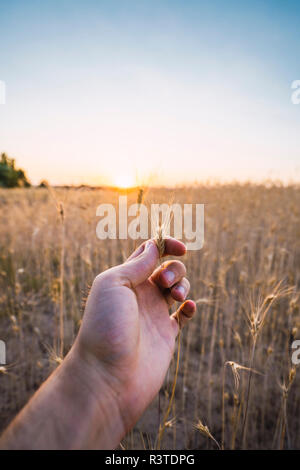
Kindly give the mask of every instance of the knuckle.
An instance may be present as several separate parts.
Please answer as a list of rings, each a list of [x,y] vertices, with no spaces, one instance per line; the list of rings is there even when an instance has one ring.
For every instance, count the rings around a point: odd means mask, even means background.
[[[118,271],[118,266],[115,267],[111,268],[103,272],[98,274],[94,279],[92,288],[93,287],[97,288],[104,287],[108,284],[109,286],[116,277]]]
[[[165,267],[174,271],[178,274],[181,275],[185,275],[186,273],[186,268],[183,262],[182,262],[178,260],[172,260],[174,261],[170,261]]]

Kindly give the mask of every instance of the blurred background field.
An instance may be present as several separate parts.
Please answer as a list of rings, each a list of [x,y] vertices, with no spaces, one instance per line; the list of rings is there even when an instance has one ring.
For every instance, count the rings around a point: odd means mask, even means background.
[[[224,448],[300,448],[300,375],[291,363],[291,343],[300,336],[299,296],[300,282],[300,187],[295,185],[207,184],[169,190],[156,188],[145,192],[144,204],[169,202],[171,192],[174,196],[173,202],[205,204],[205,242],[202,250],[188,252],[185,261],[191,285],[190,297],[197,301],[197,316],[183,332],[179,375],[174,402],[162,446],[169,449],[195,449],[217,448],[224,441]],[[7,345],[7,365],[0,368],[0,431],[4,428],[61,360],[61,321],[63,315],[63,355],[67,353],[79,328],[86,296],[93,279],[99,272],[123,261],[134,248],[134,240],[99,240],[96,236],[96,208],[101,202],[117,203],[119,191],[111,189],[54,189],[52,194],[45,188],[0,190],[0,337]],[[122,444],[125,449],[154,448],[157,435],[159,414],[157,398],[139,423]],[[253,344],[253,323],[256,313],[263,305],[270,306],[258,335],[253,363],[249,393],[249,370],[239,368],[251,366],[251,348]],[[172,364],[160,394],[161,417],[168,402],[176,364]],[[129,203],[137,201],[138,190],[127,191]],[[210,437],[199,421],[206,426],[217,443]],[[279,294],[275,288],[282,281]],[[247,406],[246,433],[244,421]]]

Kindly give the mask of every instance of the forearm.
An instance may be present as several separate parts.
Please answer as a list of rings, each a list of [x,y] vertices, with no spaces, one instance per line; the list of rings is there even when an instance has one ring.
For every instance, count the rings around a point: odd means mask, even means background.
[[[99,378],[95,376],[80,363],[77,357],[71,352],[64,361],[35,394],[25,407],[14,420],[0,439],[0,449],[86,449],[90,448],[99,449],[115,448],[119,443],[125,432],[117,401],[107,384]]]

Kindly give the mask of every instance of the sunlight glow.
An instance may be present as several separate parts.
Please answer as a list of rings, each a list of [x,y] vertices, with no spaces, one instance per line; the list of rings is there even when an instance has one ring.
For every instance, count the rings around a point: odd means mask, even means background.
[[[117,175],[114,180],[114,185],[117,187],[124,189],[130,188],[134,186],[135,186],[135,181],[132,175],[126,174],[119,174],[121,175]]]

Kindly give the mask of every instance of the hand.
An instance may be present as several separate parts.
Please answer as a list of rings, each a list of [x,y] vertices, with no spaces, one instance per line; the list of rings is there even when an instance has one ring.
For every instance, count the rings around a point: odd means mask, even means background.
[[[183,301],[189,292],[189,283],[185,276],[185,266],[179,261],[169,261],[156,268],[159,258],[158,251],[153,239],[141,245],[125,263],[104,272],[95,279],[88,300],[79,334],[71,350],[61,364],[35,394],[2,435],[0,441],[0,449],[110,449],[115,448],[129,429],[133,426],[160,389],[173,354],[176,336],[180,329],[193,315],[196,309],[195,302],[185,301],[174,315],[169,315],[169,308],[174,301]],[[185,246],[180,242],[170,238],[165,241],[165,255],[182,256],[185,252]]]
[[[184,264],[176,260],[169,261],[156,268],[159,258],[158,250],[154,241],[150,240],[141,245],[124,264],[108,270],[97,276],[90,291],[81,328],[74,347],[87,368],[93,371],[93,377],[97,370],[103,387],[103,379],[110,389],[112,396],[116,397],[125,431],[132,427],[159,391],[169,366],[174,350],[175,340],[179,330],[178,321],[181,327],[192,317],[196,309],[195,303],[189,300],[184,302],[176,313],[170,316],[169,308],[176,301],[183,302],[189,291],[190,285],[185,277],[186,271]],[[186,250],[184,244],[170,237],[165,243],[165,255],[183,256]],[[97,395],[97,385],[93,389]]]

